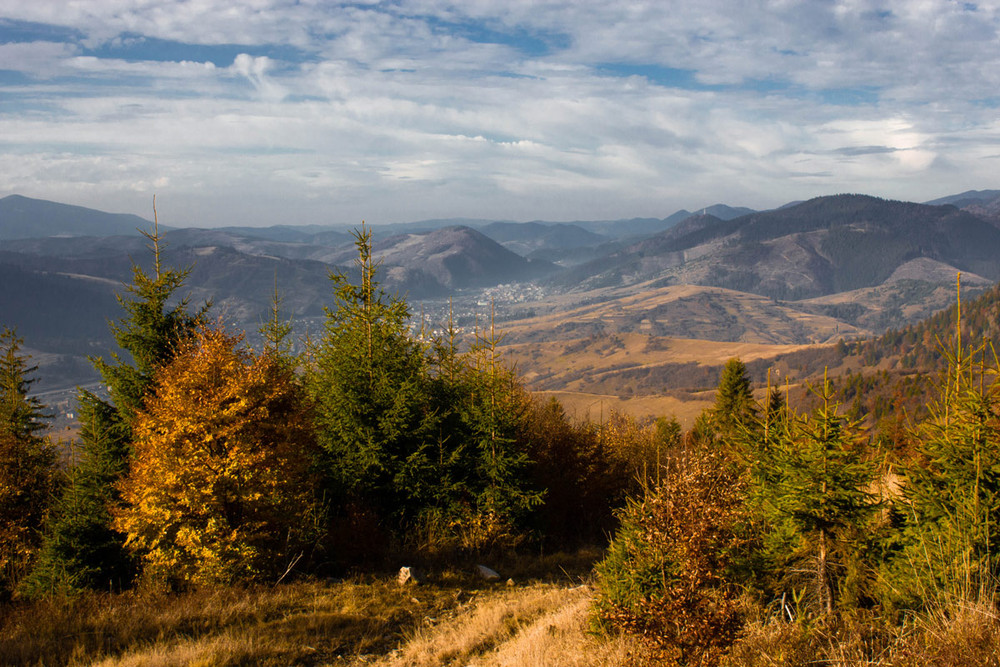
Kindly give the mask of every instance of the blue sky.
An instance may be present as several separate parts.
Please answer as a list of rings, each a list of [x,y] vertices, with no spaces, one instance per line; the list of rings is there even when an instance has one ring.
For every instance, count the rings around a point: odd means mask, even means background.
[[[172,225],[358,224],[450,217],[559,220],[660,217],[717,203],[764,208],[823,194],[858,192],[919,202],[969,189],[1000,188],[1000,6],[995,2],[739,1],[645,2],[488,0],[336,3],[317,0],[98,0],[6,0],[0,8],[0,196],[15,193],[149,217],[154,192],[162,221]]]

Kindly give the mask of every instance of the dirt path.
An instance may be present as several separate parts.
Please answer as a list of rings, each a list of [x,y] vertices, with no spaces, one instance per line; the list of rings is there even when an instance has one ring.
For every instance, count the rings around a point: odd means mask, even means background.
[[[588,611],[594,593],[589,586],[562,587],[553,585],[534,585],[500,592],[463,604],[452,616],[439,622],[431,622],[422,628],[399,649],[376,663],[387,667],[457,665],[482,667],[521,666],[598,666],[627,664],[630,646],[623,640],[599,641],[586,632]]]

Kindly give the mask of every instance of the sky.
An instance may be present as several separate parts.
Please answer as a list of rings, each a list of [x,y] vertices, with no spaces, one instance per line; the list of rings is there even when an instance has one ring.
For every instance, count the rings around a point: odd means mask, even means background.
[[[0,7],[0,196],[19,194],[151,218],[154,193],[160,222],[174,226],[383,223],[457,217],[514,220],[582,220],[657,217],[720,203],[764,209],[815,196],[852,192],[920,202],[966,190],[1000,188],[1000,2],[820,0],[728,1],[501,0],[350,2],[311,0],[5,0]]]

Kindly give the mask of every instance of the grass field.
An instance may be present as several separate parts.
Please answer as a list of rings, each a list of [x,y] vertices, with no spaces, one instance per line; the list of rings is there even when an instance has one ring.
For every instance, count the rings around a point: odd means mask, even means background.
[[[554,576],[532,577],[514,585],[486,582],[471,567],[428,572],[421,584],[401,586],[391,574],[359,577],[337,582],[310,581],[271,587],[217,589],[176,594],[142,592],[90,595],[6,606],[0,619],[0,665],[99,665],[103,667],[263,665],[578,665],[607,666],[627,664],[641,649],[633,639],[598,639],[587,633],[587,613],[594,592],[589,583],[568,572],[576,570],[580,559],[573,559],[569,571],[556,566]],[[596,551],[583,557],[592,561]]]

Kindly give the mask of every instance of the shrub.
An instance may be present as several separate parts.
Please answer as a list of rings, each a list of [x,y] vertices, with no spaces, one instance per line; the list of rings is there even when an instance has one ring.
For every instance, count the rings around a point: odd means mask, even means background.
[[[745,519],[745,480],[719,451],[700,448],[669,463],[658,486],[649,490],[643,499],[630,500],[621,515],[622,525],[604,560],[597,567],[600,591],[596,604],[596,620],[601,629],[616,629],[638,634],[674,658],[692,664],[715,664],[723,651],[734,641],[742,624],[736,574],[745,542],[739,528]]]

